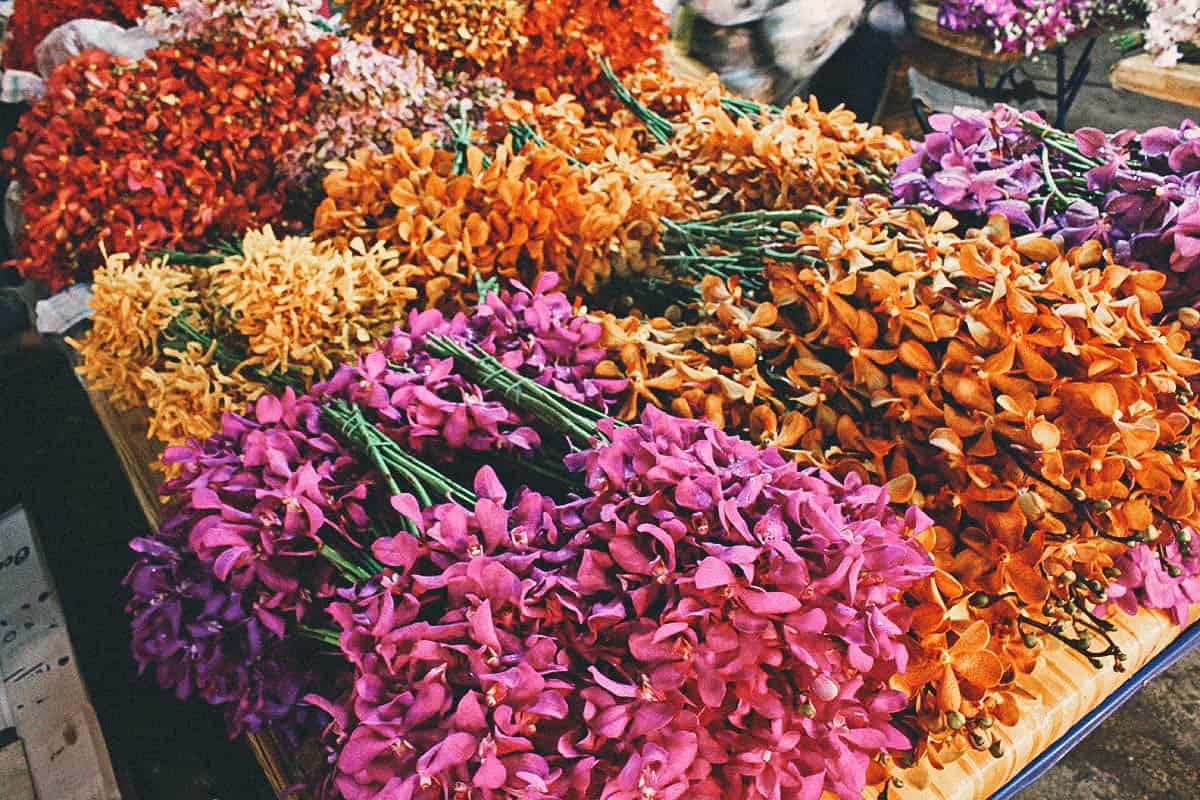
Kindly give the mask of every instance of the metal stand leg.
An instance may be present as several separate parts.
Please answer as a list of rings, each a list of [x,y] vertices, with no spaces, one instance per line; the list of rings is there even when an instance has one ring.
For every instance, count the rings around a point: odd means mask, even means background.
[[[1066,57],[1065,48],[1060,47],[1055,50],[1056,62],[1056,127],[1061,129],[1065,126],[1066,118],[1086,80],[1091,68],[1091,57],[1097,38],[1091,36],[1084,47],[1069,76],[1066,75]]]

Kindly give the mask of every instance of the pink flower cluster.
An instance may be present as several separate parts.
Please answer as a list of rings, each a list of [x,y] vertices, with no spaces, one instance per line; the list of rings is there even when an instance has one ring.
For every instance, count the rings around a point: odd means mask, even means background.
[[[158,39],[166,41],[241,40],[272,43],[282,47],[309,47],[332,32],[331,26],[322,19],[322,0],[176,0],[172,8],[148,7],[139,26]]]
[[[595,378],[594,368],[606,355],[600,344],[601,324],[578,313],[564,294],[556,291],[558,276],[547,272],[532,289],[515,282],[503,291],[490,293],[469,316],[460,313],[449,318],[438,310],[412,311],[405,327],[399,328],[374,352],[362,358],[357,365],[344,365],[326,382],[313,388],[314,395],[324,398],[341,397],[369,410],[391,438],[413,452],[439,459],[450,449],[483,452],[500,449],[528,454],[540,449],[541,439],[529,420],[456,371],[453,359],[433,357],[425,349],[426,338],[436,334],[477,346],[514,371],[521,372],[569,398],[605,410],[615,403],[627,384],[623,379]]]
[[[470,793],[481,798],[745,798],[792,797],[815,800],[827,789],[844,798],[860,798],[870,760],[885,750],[907,750],[912,743],[890,720],[907,702],[886,683],[909,659],[904,634],[911,620],[901,593],[934,570],[929,557],[910,535],[930,523],[914,508],[904,518],[892,512],[884,489],[798,468],[775,450],[763,450],[698,421],[676,419],[651,408],[635,427],[601,426],[610,442],[569,458],[585,476],[589,492],[562,505],[524,489],[511,507],[491,471],[480,472],[474,509],[445,504],[421,511],[406,494],[395,498],[395,509],[420,523],[420,539],[404,534],[375,541],[372,553],[389,568],[334,608],[343,654],[355,667],[354,689],[338,702],[314,699],[331,714],[332,786],[347,800],[407,797],[423,800]]]
[[[1115,567],[1121,573],[1108,586],[1109,603],[1115,605],[1127,614],[1135,615],[1141,607],[1167,611],[1176,625],[1188,625],[1191,605],[1200,602],[1200,555],[1192,545],[1194,537],[1190,530],[1182,529],[1173,536],[1167,536],[1160,545],[1134,544],[1117,560]],[[1102,616],[1107,606],[1102,606],[1095,612]]]

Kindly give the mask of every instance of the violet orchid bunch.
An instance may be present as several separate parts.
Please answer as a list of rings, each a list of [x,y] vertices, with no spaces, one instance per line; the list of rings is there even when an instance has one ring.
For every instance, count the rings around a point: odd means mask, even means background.
[[[1097,25],[1123,25],[1138,19],[1144,14],[1144,2],[1140,0],[940,0],[938,12],[938,24],[950,30],[977,33],[991,42],[995,52],[1020,52],[1031,55],[1061,44]]]
[[[140,672],[152,672],[161,687],[172,690],[180,700],[195,696],[210,704],[224,707],[231,738],[269,726],[294,739],[306,714],[299,699],[318,685],[316,675],[305,666],[296,640],[284,640],[282,625],[273,613],[262,614],[252,593],[240,593],[215,577],[210,566],[202,563],[186,546],[187,532],[176,525],[166,526],[155,536],[134,539],[130,546],[141,555],[123,582],[133,593],[126,606],[132,625],[132,652]]]
[[[342,365],[329,380],[314,387],[313,394],[323,399],[342,398],[368,410],[389,437],[413,453],[436,457],[453,449],[483,452],[500,449],[528,455],[541,449],[541,437],[533,426],[535,419],[505,405],[497,394],[478,385],[457,369],[453,359],[432,354],[428,348],[429,337],[445,337],[497,358],[503,365],[575,401],[603,410],[614,407],[626,385],[626,380],[598,377],[594,372],[607,353],[599,344],[603,329],[598,322],[578,313],[563,293],[554,291],[559,278],[548,272],[530,289],[514,281],[503,291],[488,293],[470,316],[461,313],[448,317],[438,310],[412,311],[404,327],[398,327],[377,351],[362,357],[357,365]]]
[[[967,213],[967,219],[980,223],[990,214],[1002,214],[1017,232],[1037,231],[1060,238],[1067,248],[1095,239],[1112,251],[1115,262],[1159,270],[1169,277],[1162,294],[1169,307],[1194,305],[1200,296],[1200,149],[1200,129],[1189,119],[1176,128],[1158,127],[1140,134],[1127,130],[1111,134],[1087,127],[1068,135],[1049,126],[1035,114],[999,104],[989,112],[963,109],[930,117],[933,132],[914,144],[914,153],[900,162],[891,183],[894,196],[901,201]]]

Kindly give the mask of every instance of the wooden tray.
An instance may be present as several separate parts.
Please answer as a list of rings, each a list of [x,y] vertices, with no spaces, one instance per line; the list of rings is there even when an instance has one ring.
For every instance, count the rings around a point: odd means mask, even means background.
[[[1113,87],[1134,92],[1161,100],[1200,108],[1200,64],[1182,64],[1172,67],[1156,67],[1148,54],[1139,54],[1123,59],[1115,64],[1109,77]]]
[[[938,23],[938,9],[937,4],[923,1],[912,4],[911,23],[916,34],[923,39],[975,58],[998,63],[1010,63],[1022,60],[1025,56],[1016,52],[996,52],[991,42],[977,33],[947,30]]]
[[[1146,664],[1183,632],[1163,615],[1145,611],[1132,618],[1120,614],[1112,619],[1119,629],[1112,636],[1128,655],[1127,673],[1093,669],[1082,657],[1052,639],[1041,667],[1022,682],[1038,699],[1021,702],[1023,725],[1016,730],[992,729],[1004,744],[1005,754],[997,760],[986,753],[971,751],[943,770],[929,770],[929,785],[922,786],[908,783],[902,788],[891,787],[888,800],[986,800]],[[157,490],[159,479],[152,467],[161,449],[146,437],[145,413],[139,411],[124,413],[115,410],[103,394],[88,390],[89,400],[114,446],[148,522],[155,527],[160,519]],[[248,742],[272,787],[281,798],[305,799],[303,795],[286,791],[301,781],[300,760],[271,734],[247,735]],[[1193,620],[1200,618],[1200,606],[1193,608]]]

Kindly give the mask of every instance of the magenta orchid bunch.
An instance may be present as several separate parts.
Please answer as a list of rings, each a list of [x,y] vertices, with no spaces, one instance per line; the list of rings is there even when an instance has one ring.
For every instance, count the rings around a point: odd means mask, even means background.
[[[584,475],[590,494],[563,509],[562,520],[586,535],[577,584],[588,607],[586,637],[611,652],[628,653],[620,662],[602,661],[603,724],[589,731],[595,739],[630,755],[696,736],[697,746],[674,773],[691,796],[718,798],[818,797],[827,789],[844,798],[861,797],[870,761],[882,752],[910,749],[910,740],[892,724],[891,715],[906,706],[906,696],[887,687],[889,678],[906,668],[909,655],[904,635],[912,620],[902,592],[933,572],[931,558],[911,536],[931,523],[914,507],[900,517],[889,507],[886,490],[849,477],[841,483],[826,473],[802,470],[774,449],[763,450],[701,422],[678,419],[650,407],[639,425],[622,428],[601,422],[600,430],[612,442],[568,458]],[[606,778],[606,792],[623,791],[631,779],[624,771]],[[637,782],[660,781],[663,774],[647,766]],[[633,721],[646,718],[652,705],[656,722],[647,728]]]

